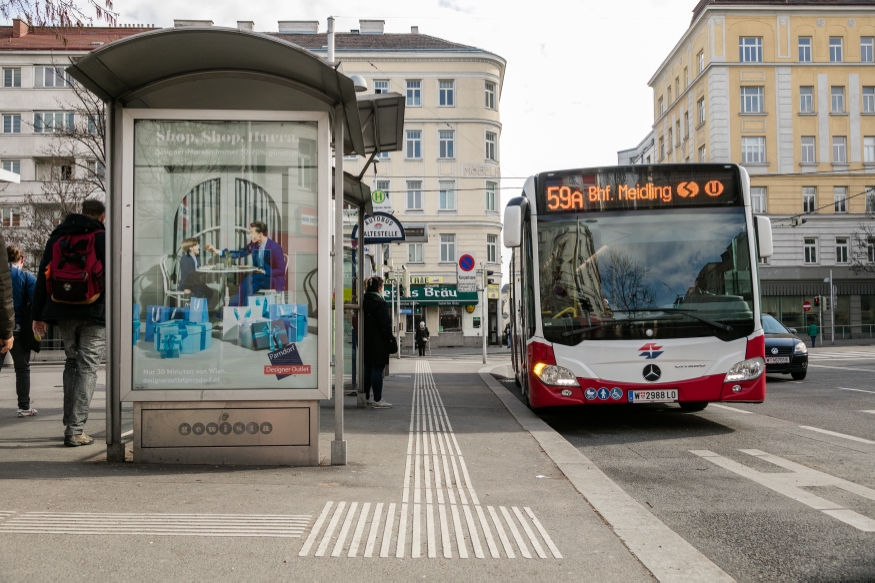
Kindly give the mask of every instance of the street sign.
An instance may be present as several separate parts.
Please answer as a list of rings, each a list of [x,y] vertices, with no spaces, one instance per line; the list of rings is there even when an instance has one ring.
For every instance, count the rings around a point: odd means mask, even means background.
[[[803,304],[803,309],[805,312],[809,312],[811,308],[811,303],[808,301],[804,301]]]
[[[393,208],[389,197],[389,193],[379,189],[377,189],[372,192],[371,197],[374,211],[376,212],[393,213]]]
[[[457,290],[460,292],[476,292],[478,287],[477,284],[477,276],[475,272],[476,261],[472,255],[468,254],[462,254],[457,263]]]
[[[396,242],[405,240],[405,231],[403,226],[397,218],[391,215],[380,212],[375,212],[373,216],[366,215],[364,221],[364,242],[367,244]],[[351,235],[351,239],[357,240],[358,225],[354,225]]]

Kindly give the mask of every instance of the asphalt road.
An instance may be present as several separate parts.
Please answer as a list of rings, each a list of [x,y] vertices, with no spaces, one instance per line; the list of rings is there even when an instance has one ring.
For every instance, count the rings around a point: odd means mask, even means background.
[[[700,413],[684,413],[675,405],[605,406],[538,411],[539,416],[559,432],[629,494],[736,580],[875,580],[875,532],[867,532],[834,517],[838,515],[865,528],[875,528],[875,351],[872,347],[814,348],[807,378],[798,383],[783,375],[769,375],[766,403],[759,405],[710,406]],[[520,396],[512,380],[504,379],[503,384]],[[864,485],[863,496],[846,491]]]

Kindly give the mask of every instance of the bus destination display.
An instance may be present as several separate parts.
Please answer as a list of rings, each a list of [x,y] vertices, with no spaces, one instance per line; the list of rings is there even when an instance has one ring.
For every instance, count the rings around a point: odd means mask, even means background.
[[[578,170],[543,174],[539,176],[538,211],[542,213],[596,212],[600,211],[713,206],[730,206],[742,204],[738,184],[737,171],[722,165],[685,165],[671,168],[626,167],[603,171],[593,170]]]

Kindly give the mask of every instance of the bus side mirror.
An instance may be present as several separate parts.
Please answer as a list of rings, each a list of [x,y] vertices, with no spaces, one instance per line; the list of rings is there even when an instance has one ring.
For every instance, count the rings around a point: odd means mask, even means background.
[[[521,242],[522,220],[522,207],[517,205],[507,206],[505,210],[503,232],[503,238],[504,246],[508,248],[514,248],[520,246]]]
[[[769,218],[761,215],[755,215],[757,235],[757,240],[760,258],[767,258],[773,256],[773,245],[771,223]]]

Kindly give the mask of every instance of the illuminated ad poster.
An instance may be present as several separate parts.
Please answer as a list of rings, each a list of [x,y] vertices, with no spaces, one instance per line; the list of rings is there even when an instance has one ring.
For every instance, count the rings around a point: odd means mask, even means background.
[[[317,333],[315,313],[317,302],[317,126],[316,122],[136,120],[134,130],[133,337],[133,390],[214,389],[311,389],[317,387]]]

